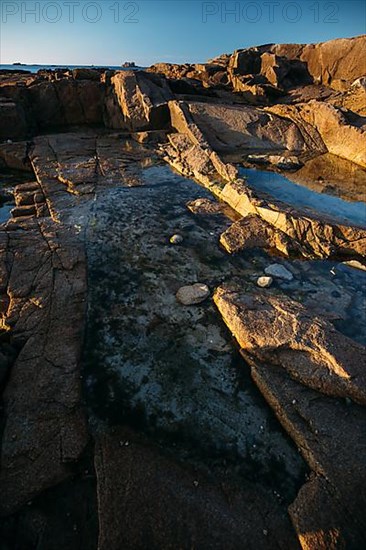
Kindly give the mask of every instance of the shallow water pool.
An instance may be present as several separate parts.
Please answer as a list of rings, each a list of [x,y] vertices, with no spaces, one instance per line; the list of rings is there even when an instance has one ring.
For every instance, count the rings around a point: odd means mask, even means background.
[[[247,179],[248,186],[254,190],[265,193],[278,200],[288,205],[295,207],[300,207],[311,215],[320,214],[330,217],[337,222],[366,227],[366,203],[362,202],[349,202],[337,197],[313,191],[292,181],[289,178],[274,172],[249,168],[240,168],[239,173]]]

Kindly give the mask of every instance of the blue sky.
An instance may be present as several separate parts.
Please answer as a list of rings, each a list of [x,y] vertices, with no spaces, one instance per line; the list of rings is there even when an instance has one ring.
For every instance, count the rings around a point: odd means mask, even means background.
[[[0,64],[15,63],[119,65],[126,60],[133,60],[142,65],[148,65],[157,61],[176,62],[199,62],[224,52],[230,52],[235,49],[272,42],[317,42],[339,37],[355,36],[366,32],[366,3],[362,0],[344,0],[332,2],[325,0],[269,0],[213,2],[177,0],[102,0],[93,2],[88,0],[46,0],[40,1],[0,0],[1,15],[0,54]]]

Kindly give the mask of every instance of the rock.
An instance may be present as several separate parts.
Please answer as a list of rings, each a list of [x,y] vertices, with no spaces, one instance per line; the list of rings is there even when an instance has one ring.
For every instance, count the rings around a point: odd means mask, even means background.
[[[101,83],[90,80],[76,80],[64,78],[53,82],[37,82],[31,85],[27,90],[27,94],[32,105],[33,116],[38,127],[44,130],[48,128],[63,127],[71,125],[92,124],[101,124],[103,119],[104,86]]]
[[[32,498],[73,475],[72,467],[79,459],[87,443],[86,421],[81,405],[80,373],[79,366],[85,315],[86,278],[84,253],[72,230],[66,227],[58,226],[48,217],[41,221],[31,218],[18,222],[9,222],[1,234],[0,247],[0,265],[4,265],[4,259],[11,254],[15,260],[10,264],[6,262],[2,280],[8,300],[7,307],[1,311],[1,326],[10,332],[19,351],[2,397],[5,414],[4,430],[2,434],[0,488],[1,495],[0,514],[5,515],[13,513]]]
[[[183,237],[179,234],[174,234],[170,239],[170,243],[175,245],[180,244],[183,242]]]
[[[19,142],[13,143],[9,141],[5,144],[0,145],[0,158],[3,162],[7,168],[12,169],[29,172],[33,172],[27,154],[27,150],[28,146],[27,142]]]
[[[360,61],[366,42],[365,36],[353,37],[355,38],[338,39],[316,44],[272,44],[249,48],[235,51],[231,56],[228,63],[228,72],[231,79],[237,75],[262,75],[272,84],[279,87],[288,88],[295,85],[305,85],[311,82],[333,86],[337,89],[343,89],[351,84],[354,80],[363,76],[365,70]]]
[[[334,106],[315,101],[310,101],[301,111],[302,116],[315,127],[321,136],[329,152],[358,164],[366,169],[366,127],[364,118],[340,109]]]
[[[366,46],[366,35],[350,38],[342,38],[316,44],[309,44],[304,46],[300,54],[300,59],[306,63],[309,72],[317,83],[329,84],[336,87],[338,82],[343,81],[347,83],[351,83],[358,78],[364,76],[365,68],[360,61],[365,50]],[[283,52],[286,56],[286,44],[282,47],[274,48],[279,54]]]
[[[236,181],[228,182],[223,189],[218,192],[218,196],[242,215],[255,214],[277,229],[283,232],[297,243],[298,249],[306,257],[328,257],[340,255],[366,256],[366,231],[362,228],[333,223],[324,216],[316,218],[302,213],[281,203],[268,202],[264,199],[259,199],[247,186],[243,180],[237,179]]]
[[[309,481],[304,484],[296,498],[289,508],[289,513],[296,531],[302,548],[308,550],[315,548],[322,550],[345,548],[363,548],[366,543],[365,530],[366,504],[365,493],[366,481],[364,467],[366,458],[365,447],[366,419],[365,408],[354,404],[348,405],[342,400],[326,397],[315,391],[306,388],[275,366],[252,361],[251,366],[253,378],[267,401],[273,409],[277,417],[303,454],[313,471]]]
[[[259,248],[263,248],[270,251],[276,250],[287,256],[296,251],[296,243],[291,240],[285,233],[277,229],[255,214],[251,214],[244,217],[230,226],[220,237],[220,242],[229,253],[235,253],[245,249]]]
[[[210,291],[207,285],[200,283],[195,283],[194,285],[181,287],[177,292],[176,297],[179,302],[184,305],[191,305],[198,304],[204,301],[210,295]]]
[[[28,131],[26,117],[23,107],[19,104],[6,98],[0,97],[0,118],[1,122],[0,127],[0,141],[7,139],[9,139],[9,135],[13,139],[24,139],[26,136]]]
[[[342,262],[344,266],[345,265],[359,270],[366,271],[366,266],[365,264],[360,262],[360,261],[355,260],[352,260],[348,261]]]
[[[174,111],[177,107],[176,103],[170,102],[172,125],[177,131],[187,133],[191,138],[192,121],[204,139],[216,151],[234,150],[238,148],[257,149],[276,149],[280,148],[297,151],[316,150],[320,152],[325,152],[324,145],[319,135],[313,129],[313,136],[302,131],[293,120],[268,114],[262,110],[254,107],[194,102],[179,105],[183,113],[176,117]]]
[[[224,209],[222,204],[210,199],[204,198],[199,198],[186,204],[189,210],[196,214],[217,214],[222,213]]]
[[[260,198],[248,187],[243,179],[238,178],[235,166],[229,163],[224,163],[216,152],[210,146],[184,103],[170,102],[172,123],[180,132],[168,135],[170,144],[163,147],[164,159],[185,176],[193,177],[244,217],[254,214],[268,224],[261,237],[267,244],[275,241],[287,250],[291,250],[306,257],[334,257],[350,255],[354,257],[366,255],[366,232],[363,228],[344,225],[335,222],[325,216],[312,216],[278,202],[268,202],[268,198]],[[229,250],[238,251],[242,242],[244,247],[246,243],[245,231],[241,231],[239,223],[223,239],[223,243]],[[280,237],[281,233],[289,237],[289,245]],[[307,135],[311,135],[308,130],[304,130]],[[223,181],[228,182],[224,186]]]
[[[278,55],[271,50],[271,46],[259,46],[234,52],[229,62],[228,71],[231,81],[238,75],[252,75],[261,76],[265,82],[269,83],[276,88],[290,88],[296,84],[300,84],[304,85],[313,81],[305,63],[299,59]]]
[[[296,381],[323,394],[341,397],[348,397],[360,404],[366,404],[366,373],[363,365],[366,359],[366,348],[337,332],[330,322],[314,315],[302,305],[284,296],[276,296],[269,293],[248,293],[233,285],[224,285],[215,291],[214,300],[229,328],[234,334],[243,350],[262,364],[274,364],[283,369]]]
[[[284,170],[297,170],[303,166],[303,162],[299,160],[296,156],[287,156],[289,157],[278,155],[269,155],[268,158],[269,162],[274,165],[278,168]]]
[[[155,145],[161,142],[165,142],[167,138],[167,132],[163,130],[157,130],[159,131],[151,130],[153,131],[133,132],[131,134],[131,138],[135,140],[136,142],[144,144],[150,144]]]
[[[79,68],[76,68],[71,71],[72,72],[72,76],[74,80],[83,80],[100,81],[101,73],[104,72],[103,69],[80,68]]]
[[[282,170],[297,170],[303,166],[303,162],[297,157],[293,155],[291,156],[276,155],[256,154],[251,154],[247,156],[247,160],[252,163],[262,165],[266,165],[270,164]]]
[[[364,75],[363,77],[357,78],[351,85],[352,88],[361,88],[361,89],[366,91],[366,78]]]
[[[226,477],[224,482],[218,482],[213,475],[206,475],[197,469],[187,468],[140,435],[132,433],[124,428],[116,428],[115,432],[97,436],[95,458],[98,498],[99,534],[98,549],[103,550],[118,550],[122,548],[146,548],[146,540],[149,547],[162,548],[169,546],[183,548],[224,548],[228,550],[237,550],[239,539],[241,546],[250,548],[254,543],[258,548],[298,548],[298,543],[286,513],[281,513],[281,505],[273,494],[268,495],[249,480],[237,487]],[[118,442],[127,438],[131,441],[129,446],[121,448]],[[266,528],[271,534],[271,544],[267,543]],[[147,495],[159,495],[159,498],[146,498]]]
[[[265,268],[265,273],[276,278],[282,279],[286,281],[291,281],[293,278],[293,274],[281,264],[273,264]]]
[[[262,288],[267,288],[271,286],[273,282],[273,278],[268,276],[262,276],[257,279],[257,285]]]
[[[277,87],[286,89],[294,86],[295,85],[305,85],[312,82],[312,78],[305,63],[301,60],[297,59],[289,59],[284,56],[279,56],[269,52],[264,52],[261,57],[261,74],[266,77],[271,84]]]
[[[363,117],[359,116],[354,113],[338,108],[335,106],[321,101],[311,100],[305,104],[293,105],[277,105],[265,109],[273,113],[290,119],[301,127],[312,128],[318,135],[329,152],[340,157],[351,161],[363,167],[366,167],[366,128]]]
[[[169,103],[172,110],[172,116],[177,116],[179,123],[176,119],[176,125],[182,124],[182,132],[168,135],[169,141],[169,145],[163,147],[164,157],[174,168],[184,175],[192,176],[205,186],[215,192],[214,187],[216,182],[221,190],[223,181],[230,181],[237,176],[237,169],[231,164],[224,163],[215,151],[208,145],[198,127],[193,123],[187,121],[180,105]]]
[[[108,91],[106,99],[105,122],[109,127],[116,128],[124,128],[132,131],[157,130],[163,129],[169,127],[169,116],[168,101],[173,98],[166,81],[163,77],[141,71],[122,71],[116,73],[111,79],[111,87]]]

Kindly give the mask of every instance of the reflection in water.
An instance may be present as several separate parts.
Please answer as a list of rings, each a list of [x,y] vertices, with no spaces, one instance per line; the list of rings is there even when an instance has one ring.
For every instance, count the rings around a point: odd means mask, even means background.
[[[366,201],[366,170],[354,163],[331,154],[332,153],[326,153],[308,161],[301,169],[291,174],[291,180],[307,187],[319,193],[324,193],[331,195],[338,196],[346,200],[355,201]]]
[[[272,197],[294,207],[299,207],[313,215],[317,213],[333,218],[337,222],[342,223],[366,226],[366,204],[363,202],[348,202],[338,197],[320,193],[313,191],[294,182],[281,174],[273,172],[260,170],[249,168],[239,168],[240,175],[246,177],[249,186],[255,190],[267,193]]]

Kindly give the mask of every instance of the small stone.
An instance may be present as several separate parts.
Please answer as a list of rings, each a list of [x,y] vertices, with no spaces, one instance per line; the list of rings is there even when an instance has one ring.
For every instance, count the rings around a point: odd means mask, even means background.
[[[265,268],[265,273],[276,278],[282,279],[287,281],[291,281],[293,278],[293,274],[281,264],[273,264]]]
[[[179,234],[174,234],[170,239],[170,243],[173,244],[181,244],[183,241],[183,237]]]
[[[269,276],[260,276],[257,281],[257,285],[262,288],[269,288],[273,282],[273,278]]]
[[[8,139],[6,143],[8,144],[12,144],[14,142],[10,139]]]
[[[267,529],[263,529],[263,533],[266,537],[268,534],[268,530]]]
[[[198,488],[199,482],[195,480],[193,483],[196,488],[197,486]]]
[[[296,399],[292,400],[292,404],[296,404],[296,400],[294,400]]]
[[[184,286],[179,289],[176,295],[177,300],[184,305],[191,305],[198,304],[202,302],[210,295],[210,291],[207,285],[202,283],[197,283],[190,286]]]

